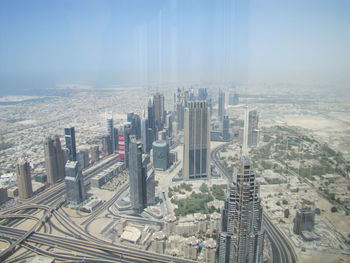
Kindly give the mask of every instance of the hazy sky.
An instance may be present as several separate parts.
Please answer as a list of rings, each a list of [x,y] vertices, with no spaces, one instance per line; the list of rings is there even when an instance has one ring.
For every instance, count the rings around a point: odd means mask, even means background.
[[[0,89],[12,87],[43,87],[63,83],[78,83],[104,86],[113,84],[158,83],[193,81],[251,81],[331,83],[350,83],[350,0],[344,0],[204,0],[113,0],[109,1],[51,0],[0,0]]]

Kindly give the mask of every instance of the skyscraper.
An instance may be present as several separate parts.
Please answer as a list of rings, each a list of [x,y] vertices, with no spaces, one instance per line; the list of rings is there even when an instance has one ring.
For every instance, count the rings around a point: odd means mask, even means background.
[[[64,165],[64,153],[61,147],[61,145],[59,137],[57,135],[52,138],[53,137],[48,137],[44,145],[45,163],[47,175],[47,181],[49,184],[53,184],[57,182],[58,180],[63,179],[65,174]]]
[[[115,153],[117,149],[117,145],[118,129],[114,128],[113,116],[112,113],[107,114],[107,111],[105,115],[106,119],[106,135],[109,136],[108,147],[106,144],[106,148],[111,150],[109,152],[109,154],[114,153]]]
[[[32,184],[30,170],[30,166],[28,162],[23,158],[19,158],[16,168],[17,178],[17,183],[19,195],[20,198],[25,199],[26,199],[32,196],[33,192],[32,188]]]
[[[183,179],[186,180],[200,178],[210,178],[210,137],[209,120],[208,103],[205,101],[190,101],[185,109],[184,136],[184,152]]]
[[[72,161],[76,161],[76,150],[75,133],[75,128],[73,127],[68,127],[64,129],[65,136],[65,140],[66,146],[69,151],[69,160]]]
[[[220,88],[219,92],[218,105],[218,117],[219,121],[222,121],[225,113],[225,94]]]
[[[137,139],[140,139],[141,137],[141,120],[140,116],[134,113],[128,113],[127,116],[127,121],[130,122],[131,126],[131,133],[129,134],[135,135]]]
[[[156,137],[156,133],[155,118],[155,111],[154,109],[153,98],[150,98],[148,102],[147,113],[148,124],[147,135],[147,140],[148,146],[147,144],[147,149],[151,150],[151,146]]]
[[[99,160],[99,146],[93,146],[90,148],[91,162],[93,163]]]
[[[144,154],[145,153],[149,152],[149,148],[147,148],[148,144],[147,138],[148,130],[148,120],[146,118],[142,118],[141,121],[141,139],[143,150]]]
[[[78,166],[78,162],[74,161],[68,161],[65,166],[66,175],[65,179],[66,189],[66,193],[67,201],[68,203],[76,205],[82,202],[85,198],[85,191],[84,187],[83,176],[81,171]]]
[[[257,145],[259,137],[259,131],[258,126],[259,118],[258,114],[256,110],[253,110],[249,112],[248,137],[248,145],[249,147]]]
[[[142,155],[142,144],[135,139],[137,138],[133,135],[130,136],[129,153],[129,174],[130,194],[131,208],[136,212],[140,212],[146,207],[147,199],[146,188],[146,184],[147,168],[143,166]]]
[[[205,88],[199,88],[198,91],[198,100],[203,101],[207,100],[208,96],[207,89]]]
[[[223,119],[223,128],[222,137],[224,141],[228,141],[230,139],[229,126],[230,125],[229,120],[229,118],[226,114]]]
[[[154,116],[155,125],[157,130],[158,131],[162,130],[164,125],[165,119],[164,100],[164,95],[157,92],[153,97]]]
[[[244,134],[243,143],[243,153],[241,157],[239,171],[231,184],[222,214],[222,225],[221,230],[218,236],[218,263],[253,263],[262,262],[263,254],[263,250],[264,234],[262,228],[262,210],[261,201],[259,195],[259,186],[255,180],[255,174],[252,169],[248,153],[247,145],[248,113],[246,113]]]
[[[129,162],[129,146],[130,140],[129,136],[131,131],[131,124],[128,122],[124,122],[121,126],[118,135],[118,150],[119,158],[125,163],[125,167],[128,168]]]
[[[105,155],[109,155],[113,153],[113,145],[112,140],[110,136],[111,135],[106,135],[102,137],[102,151]]]
[[[179,131],[184,129],[184,122],[185,108],[187,105],[188,99],[188,95],[185,91],[178,89],[177,93],[176,112],[176,118],[178,125],[178,127],[177,127]]]

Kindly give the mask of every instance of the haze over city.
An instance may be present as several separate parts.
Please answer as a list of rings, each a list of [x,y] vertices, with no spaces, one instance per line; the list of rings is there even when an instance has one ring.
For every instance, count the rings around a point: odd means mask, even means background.
[[[350,2],[343,0],[284,0],[220,0],[84,1],[2,0],[0,7],[0,262],[57,263],[63,262],[264,263],[310,263],[317,262],[344,263],[350,261]]]

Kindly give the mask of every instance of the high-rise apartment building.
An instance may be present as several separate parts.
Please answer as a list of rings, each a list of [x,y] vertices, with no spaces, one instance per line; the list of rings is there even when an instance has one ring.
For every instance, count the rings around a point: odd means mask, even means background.
[[[206,101],[192,101],[187,103],[187,107],[185,109],[184,134],[184,152],[183,179],[186,180],[200,178],[210,178],[210,131],[209,127],[210,123],[209,117],[208,104]]]
[[[85,198],[85,191],[83,177],[81,170],[79,168],[78,162],[74,161],[68,161],[65,166],[66,177],[65,178],[66,190],[66,194],[67,202],[71,204],[76,205],[82,202]]]
[[[225,94],[220,88],[219,92],[218,103],[218,117],[219,121],[222,121],[225,114]]]
[[[19,158],[16,168],[17,180],[17,182],[19,197],[23,199],[26,199],[32,196],[33,192],[32,188],[32,184],[30,170],[30,166],[28,162],[23,158]]]
[[[47,182],[50,184],[54,184],[61,179],[63,179],[65,175],[65,171],[64,166],[65,166],[64,159],[64,153],[61,147],[60,138],[56,135],[57,136],[47,138],[44,145],[45,163],[47,175]]]
[[[75,132],[75,128],[73,127],[68,127],[64,129],[65,138],[66,148],[68,149],[69,153],[69,160],[72,161],[76,161],[76,149]]]

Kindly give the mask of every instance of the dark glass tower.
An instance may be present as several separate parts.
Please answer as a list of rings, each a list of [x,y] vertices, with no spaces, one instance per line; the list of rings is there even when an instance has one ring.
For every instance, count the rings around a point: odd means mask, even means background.
[[[76,161],[76,150],[75,133],[75,128],[73,127],[68,127],[64,129],[65,136],[65,140],[66,146],[69,151],[69,160],[72,161]]]
[[[131,206],[134,211],[138,213],[143,211],[142,210],[146,207],[147,203],[146,182],[147,172],[147,168],[143,165],[142,158],[142,144],[135,139],[137,138],[133,135],[130,136],[129,151],[129,172],[130,192],[130,196]]]

